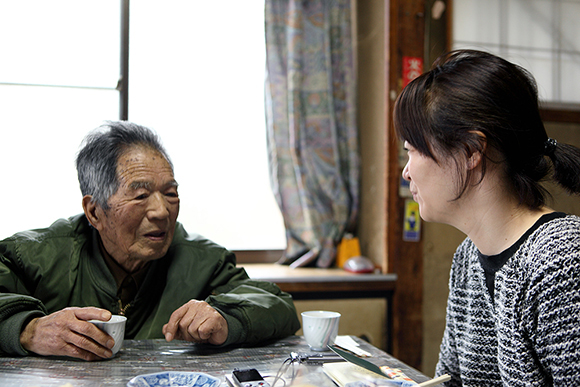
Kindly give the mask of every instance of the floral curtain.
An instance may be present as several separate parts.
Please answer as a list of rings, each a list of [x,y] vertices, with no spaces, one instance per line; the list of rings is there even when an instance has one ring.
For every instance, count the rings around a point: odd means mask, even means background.
[[[287,243],[285,254],[279,263],[331,267],[336,255],[336,246],[346,232],[355,232],[359,202],[359,159],[356,120],[356,84],[351,25],[351,0],[266,0],[265,15],[267,70],[266,93],[266,113],[271,183],[285,222]]]

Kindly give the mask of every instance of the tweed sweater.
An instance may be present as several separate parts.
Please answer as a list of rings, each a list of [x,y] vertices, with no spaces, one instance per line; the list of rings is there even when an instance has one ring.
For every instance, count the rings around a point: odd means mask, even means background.
[[[484,271],[479,261],[477,248],[469,238],[465,239],[455,253],[451,271],[446,325],[436,371],[437,375],[448,373],[452,378],[446,386],[580,386],[580,218],[573,216],[565,216],[542,223],[519,245],[515,252],[495,274],[493,299],[487,287]]]

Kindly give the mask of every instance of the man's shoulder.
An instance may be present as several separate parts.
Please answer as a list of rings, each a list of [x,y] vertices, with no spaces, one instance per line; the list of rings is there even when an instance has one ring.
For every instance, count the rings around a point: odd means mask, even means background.
[[[68,239],[73,240],[77,240],[80,238],[89,238],[91,233],[91,228],[84,214],[80,214],[67,218],[62,218],[57,220],[49,226],[45,228],[39,228],[18,232],[2,241],[6,244],[27,245],[41,245],[45,243],[50,243],[50,241],[59,240],[63,241]]]
[[[188,233],[185,229],[182,224],[178,223],[177,222],[172,244],[171,243],[170,251],[180,251],[187,250],[191,253],[197,253],[205,256],[209,255],[213,256],[217,255],[222,256],[226,255],[230,253],[226,248],[214,242],[199,234],[193,233]]]
[[[173,244],[181,244],[195,246],[208,247],[220,249],[224,249],[226,248],[208,239],[201,234],[193,233],[188,233],[184,227],[181,223],[177,222],[175,227],[175,231],[173,240]]]

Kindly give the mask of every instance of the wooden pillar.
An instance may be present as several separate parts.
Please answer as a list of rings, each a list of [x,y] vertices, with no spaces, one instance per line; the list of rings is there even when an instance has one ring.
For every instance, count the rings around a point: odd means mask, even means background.
[[[385,0],[386,90],[386,177],[386,243],[387,255],[383,267],[386,272],[396,273],[398,278],[391,311],[393,315],[392,338],[392,351],[394,356],[415,368],[421,369],[422,361],[423,331],[422,320],[423,264],[423,242],[407,242],[403,240],[405,201],[399,194],[400,179],[403,166],[399,160],[399,146],[392,123],[392,115],[395,99],[402,89],[403,57],[412,57],[424,59],[425,14],[425,0]]]

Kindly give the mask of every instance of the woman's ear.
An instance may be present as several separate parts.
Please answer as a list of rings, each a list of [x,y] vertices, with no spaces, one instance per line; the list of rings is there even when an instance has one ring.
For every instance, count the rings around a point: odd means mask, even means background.
[[[476,168],[481,162],[483,155],[478,151],[476,151],[472,153],[471,154],[467,161],[467,166],[468,170],[472,170]]]
[[[92,195],[85,195],[82,200],[82,205],[84,213],[88,220],[95,229],[99,230],[100,220],[100,216],[103,211],[99,211],[100,207],[92,199]]]
[[[469,131],[476,136],[477,145],[467,148],[468,155],[467,166],[469,170],[474,169],[480,165],[483,159],[486,150],[487,144],[487,139],[484,133],[478,130]]]

